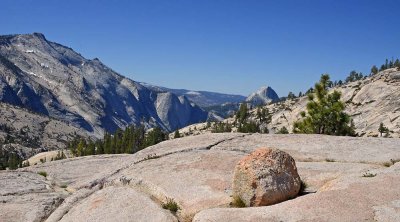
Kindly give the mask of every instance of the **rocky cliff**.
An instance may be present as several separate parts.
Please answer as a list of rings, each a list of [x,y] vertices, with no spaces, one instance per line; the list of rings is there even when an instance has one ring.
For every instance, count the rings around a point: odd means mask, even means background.
[[[157,126],[170,131],[197,122],[206,121],[207,113],[184,98],[179,98],[171,93],[151,90],[117,73],[105,65],[98,59],[89,60],[70,48],[47,40],[42,34],[35,33],[33,34],[0,36],[0,101],[22,107],[47,116],[71,123],[76,126],[83,129],[96,136],[101,136],[104,131],[113,131],[118,128],[131,124],[145,123],[148,127]]]

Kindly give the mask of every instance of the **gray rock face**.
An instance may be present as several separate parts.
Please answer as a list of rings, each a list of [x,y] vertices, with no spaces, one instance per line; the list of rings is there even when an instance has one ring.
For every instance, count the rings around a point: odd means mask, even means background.
[[[288,154],[280,150],[265,148],[259,148],[239,161],[235,168],[233,183],[233,196],[240,198],[247,206],[262,206],[271,205],[277,203],[296,197],[300,189],[301,180],[298,174],[294,159]]]
[[[349,114],[354,122],[358,136],[367,137],[379,137],[380,133],[377,131],[381,122],[390,130],[389,137],[400,138],[400,77],[400,70],[393,68],[385,70],[374,75],[361,80],[349,83],[330,90],[339,90],[342,94],[342,100],[345,104],[345,112]],[[305,111],[308,101],[307,96],[271,104],[263,107],[267,108],[272,115],[271,123],[267,124],[270,133],[274,133],[285,127],[292,133],[293,123],[301,118],[300,112]],[[179,130],[181,134],[190,135],[196,135],[209,132],[210,128],[204,127],[206,124],[194,124]],[[249,119],[259,124],[259,119],[257,116],[257,109],[251,110]],[[229,123],[233,123],[236,118],[228,118],[223,121]],[[233,133],[238,129],[232,128]]]
[[[277,135],[228,133],[226,134],[207,134],[166,141],[138,152],[132,155],[111,155],[89,156],[50,162],[13,171],[0,172],[0,197],[11,201],[4,204],[0,201],[0,210],[1,218],[12,218],[5,221],[35,221],[37,217],[42,221],[79,221],[84,220],[123,221],[127,218],[137,221],[163,221],[219,221],[388,221],[395,221],[399,218],[398,203],[400,199],[400,163],[393,164],[400,156],[399,138],[366,138],[336,137],[320,135]],[[296,160],[298,174],[308,185],[309,194],[269,206],[239,209],[229,207],[232,200],[234,171],[238,161],[260,147],[272,147],[286,152]],[[172,198],[181,209],[175,216],[159,206],[168,198]],[[47,178],[36,175],[40,171],[48,172]],[[64,201],[51,203],[61,197]],[[19,179],[18,174],[25,175],[23,179]],[[12,220],[14,215],[18,215],[17,220]],[[373,176],[366,177],[367,172]]]
[[[111,131],[129,124],[139,124],[142,120],[149,126],[157,126],[170,131],[197,122],[206,121],[207,113],[199,108],[172,94],[166,94],[151,90],[135,82],[120,75],[106,66],[97,59],[91,60],[85,58],[68,47],[49,41],[41,34],[23,35],[0,36],[0,101],[23,107],[33,111],[71,123],[88,131],[97,136],[102,135],[104,130]]]
[[[65,149],[68,141],[72,140],[76,136],[89,137],[87,131],[62,121],[56,120],[45,115],[37,113],[35,113],[23,108],[0,102],[0,141],[5,141],[6,138],[12,138],[13,142],[6,144],[0,144],[0,149],[7,152],[11,152],[15,153],[24,159],[25,159],[39,152],[50,150]]]
[[[263,87],[262,87],[257,91],[253,93],[246,98],[246,102],[251,103],[251,104],[256,106],[259,105],[264,105],[273,102],[279,101],[279,98],[275,91],[270,87],[265,87],[267,86]]]
[[[0,214],[1,221],[8,222],[13,222],[17,221],[26,222],[39,222],[44,220],[63,200],[63,195],[54,191],[46,178],[35,173],[27,172],[12,172],[0,171]]]
[[[68,213],[62,217],[61,222],[76,222],[83,221],[81,222],[98,221],[114,221],[118,222],[133,221],[176,222],[178,220],[166,210],[163,210],[160,205],[154,202],[147,196],[128,187],[108,187],[98,191],[88,197],[68,211]]]
[[[371,77],[334,88],[342,93],[342,100],[346,106],[346,111],[354,121],[357,133],[361,136],[379,136],[378,128],[381,122],[391,131],[390,136],[398,138],[400,135],[400,79],[396,77],[399,76],[400,72],[394,68],[383,71]],[[270,105],[266,107],[273,113],[271,125],[269,124],[271,133],[285,127],[291,132],[294,122],[300,118],[300,112],[306,110],[306,105],[308,101],[306,97],[302,97],[297,99]],[[254,110],[252,118],[256,119],[256,110]]]
[[[245,96],[228,94],[214,92],[202,91],[198,91],[183,89],[172,89],[164,87],[156,86],[149,84],[145,83],[141,83],[146,87],[153,90],[163,92],[170,92],[178,96],[183,96],[187,97],[190,101],[203,108],[221,105],[227,103],[238,103],[243,102],[246,98]]]

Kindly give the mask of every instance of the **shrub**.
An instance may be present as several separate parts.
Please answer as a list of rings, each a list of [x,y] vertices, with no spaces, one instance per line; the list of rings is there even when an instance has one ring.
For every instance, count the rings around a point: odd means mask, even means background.
[[[276,134],[289,134],[289,132],[287,128],[286,127],[282,127],[279,131],[276,132]]]
[[[385,162],[384,161],[383,166],[388,167],[389,167],[393,164],[390,162]]]
[[[47,177],[47,172],[43,171],[39,171],[38,174],[44,177]]]
[[[398,162],[400,162],[400,159],[391,159],[390,161],[392,164],[393,165]]]
[[[236,196],[233,196],[233,201],[231,202],[231,206],[234,207],[238,208],[242,208],[246,207],[246,205],[242,199],[238,196],[234,195]]]
[[[369,172],[365,172],[362,176],[363,177],[374,177],[378,174],[374,174]]]
[[[326,158],[325,161],[328,162],[336,162],[334,159]]]
[[[301,195],[305,194],[305,190],[308,188],[308,184],[303,180],[301,180],[300,190],[299,191],[299,195]]]
[[[162,207],[165,209],[169,210],[173,213],[176,213],[179,209],[180,211],[180,208],[176,202],[171,198],[167,198],[165,203],[162,204]]]

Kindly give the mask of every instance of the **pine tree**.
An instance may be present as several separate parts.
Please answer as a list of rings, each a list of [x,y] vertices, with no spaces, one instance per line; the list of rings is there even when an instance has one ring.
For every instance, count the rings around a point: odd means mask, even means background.
[[[256,115],[260,122],[261,122],[263,117],[262,112],[260,107],[258,107],[256,113]]]
[[[302,97],[303,95],[301,91],[300,91],[298,95],[298,97]]]
[[[82,138],[81,138],[77,147],[77,154],[75,155],[79,156],[83,156],[85,155],[86,141]]]
[[[179,132],[179,130],[176,130],[174,134],[174,138],[180,138],[181,136]]]
[[[387,127],[386,128],[382,122],[381,122],[379,127],[378,130],[380,134],[381,138],[383,136],[383,132],[384,133],[387,135],[389,131]]]
[[[400,68],[400,60],[398,59],[396,59],[395,63],[394,61],[394,66],[398,68]]]
[[[335,90],[331,93],[328,93],[328,84],[330,80],[328,73],[321,76],[320,82],[315,84],[315,93],[312,94],[308,94],[309,101],[307,105],[307,113],[302,111],[301,115],[303,119],[295,122],[293,132],[296,133],[317,134],[340,135],[354,135],[350,125],[351,121],[349,115],[344,112],[344,103],[340,101],[341,93]]]
[[[374,64],[371,69],[371,74],[374,75],[378,73],[378,69]]]
[[[246,103],[242,103],[240,106],[238,111],[236,115],[236,120],[240,122],[238,123],[242,123],[247,119],[248,115],[248,110],[247,105]]]
[[[292,99],[296,98],[296,97],[293,92],[289,92],[287,97],[288,99]]]

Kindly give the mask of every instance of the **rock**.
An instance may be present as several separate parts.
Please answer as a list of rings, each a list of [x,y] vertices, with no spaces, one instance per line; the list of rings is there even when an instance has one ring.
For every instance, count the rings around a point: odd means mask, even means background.
[[[113,221],[117,222],[130,221],[141,221],[164,222],[177,222],[177,219],[168,211],[161,208],[161,206],[152,201],[150,198],[135,190],[127,187],[109,187],[98,191],[82,201],[76,204],[67,214],[62,217],[61,222],[73,222],[108,221]]]
[[[331,189],[326,190],[322,190],[314,194],[305,195],[295,199],[271,206],[248,208],[215,208],[202,211],[194,217],[193,222],[227,222],[231,221],[240,222],[248,222],[269,221],[273,222],[288,221],[309,221],[316,222],[327,221],[331,222],[354,221],[369,221],[392,222],[399,221],[400,217],[400,188],[400,164],[391,167],[372,171],[378,175],[369,178],[363,177],[359,174],[350,174],[332,181]]]
[[[277,94],[271,87],[263,86],[257,91],[253,93],[246,98],[246,102],[247,102],[255,106],[260,105],[264,105],[273,102],[279,101],[279,97]]]
[[[35,173],[27,172],[0,171],[0,221],[5,222],[12,222],[16,221],[27,222],[37,222],[42,221],[61,203],[63,199],[61,194],[55,192],[50,186],[44,177]]]
[[[161,202],[164,202],[168,198],[173,198],[181,208],[180,213],[181,218],[190,218],[200,211],[211,207],[228,206],[231,201],[231,187],[233,175],[233,170],[237,162],[242,158],[243,154],[232,152],[201,150],[200,151],[180,152],[159,158],[147,160],[134,165],[122,171],[110,180],[117,181],[129,181],[130,186],[137,187],[147,192]]]
[[[296,165],[294,159],[288,154],[280,150],[267,148],[259,148],[239,161],[235,168],[233,183],[233,196],[238,197],[248,206],[262,206],[271,205],[277,203],[296,197],[300,189],[301,181],[297,171]]]
[[[83,220],[122,221],[129,217],[136,221],[176,220],[171,213],[161,208],[161,202],[165,202],[166,198],[172,198],[181,208],[175,216],[180,221],[229,221],[398,221],[399,216],[400,184],[400,162],[385,168],[382,163],[400,159],[400,139],[388,138],[360,138],[317,135],[277,135],[222,133],[220,134],[207,134],[170,140],[142,150],[132,155],[103,155],[79,157],[49,162],[12,171],[0,171],[0,221],[41,221],[54,222],[62,220]],[[232,197],[232,189],[235,167],[239,161],[259,147],[270,147],[281,150],[289,154],[295,159],[298,172],[301,178],[308,183],[307,194],[274,205],[239,209],[229,207]],[[366,171],[377,175],[374,177],[361,177]],[[48,175],[46,178],[36,174],[40,171],[46,171]]]
[[[359,136],[368,137],[377,136],[380,123],[383,123],[390,131],[390,137],[400,138],[400,114],[399,110],[400,104],[400,71],[395,68],[391,68],[380,72],[370,77],[353,82],[347,83],[341,86],[336,86],[331,90],[339,90],[342,94],[341,100],[346,104],[345,112],[348,113],[354,122],[356,128],[356,132]],[[303,96],[298,98],[273,103],[265,106],[269,111],[271,115],[271,121],[268,125],[269,132],[273,133],[285,127],[292,133],[293,123],[301,118],[301,112],[306,110],[306,106],[308,102],[307,96]],[[211,129],[205,128],[200,124],[194,124],[179,130],[181,132],[187,132],[191,135],[196,135],[205,133]],[[249,120],[258,122],[257,108],[250,110]],[[235,123],[235,117],[224,119],[224,123]],[[234,133],[237,129],[233,128],[232,130]],[[191,131],[188,130],[190,127]]]
[[[149,89],[136,82],[121,75],[105,65],[98,59],[91,60],[84,57],[70,48],[54,42],[49,41],[41,35],[25,34],[17,35],[0,36],[0,101],[12,104],[76,126],[97,138],[103,137],[104,131],[112,132],[119,128],[123,128],[129,125],[144,123],[148,128],[157,126],[165,130],[170,131],[195,123],[206,121],[208,113],[186,99],[182,99],[174,94],[167,92],[161,92]]]

